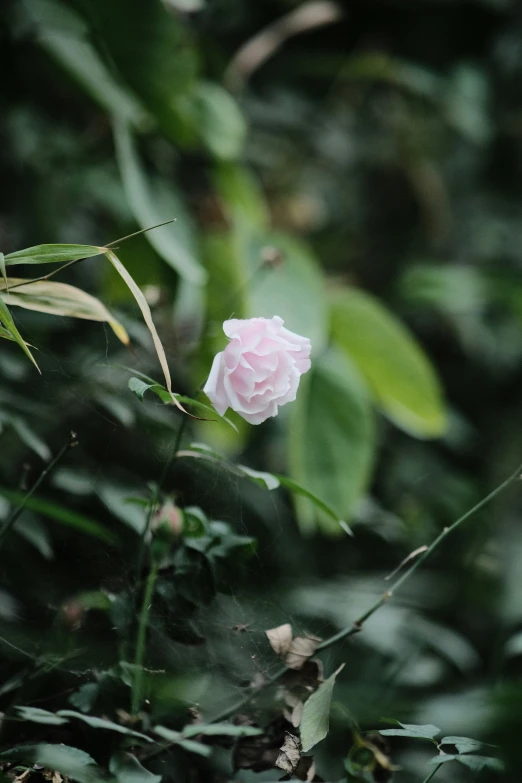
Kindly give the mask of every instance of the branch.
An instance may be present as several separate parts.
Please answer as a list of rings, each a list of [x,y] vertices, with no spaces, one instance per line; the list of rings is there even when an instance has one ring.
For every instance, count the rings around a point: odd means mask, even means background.
[[[328,649],[349,637],[361,631],[365,622],[379,609],[392,598],[395,593],[430,556],[443,541],[448,536],[467,520],[488,504],[504,490],[521,477],[522,469],[522,463],[506,480],[448,527],[444,528],[441,532],[419,557],[369,609],[349,626],[322,642],[316,649],[317,653]],[[210,720],[211,723],[225,720],[248,705],[255,696],[258,691],[252,691],[240,700]],[[287,670],[287,667],[282,667],[273,674],[265,683],[265,687],[279,680]],[[430,780],[438,769],[438,766],[431,775]]]

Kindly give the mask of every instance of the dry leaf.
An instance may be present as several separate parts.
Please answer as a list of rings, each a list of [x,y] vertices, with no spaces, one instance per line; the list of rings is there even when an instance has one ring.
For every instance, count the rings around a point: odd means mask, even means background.
[[[281,769],[289,775],[292,776],[296,770],[301,759],[300,742],[298,737],[286,731],[285,736],[285,741],[280,749],[280,753],[275,763],[275,766]]]
[[[294,638],[285,656],[284,661],[287,666],[292,669],[301,669],[306,662],[315,652],[322,639],[314,636],[308,636],[306,637],[298,637]]]
[[[282,657],[290,650],[292,643],[292,628],[289,623],[264,631],[272,648],[276,654]]]

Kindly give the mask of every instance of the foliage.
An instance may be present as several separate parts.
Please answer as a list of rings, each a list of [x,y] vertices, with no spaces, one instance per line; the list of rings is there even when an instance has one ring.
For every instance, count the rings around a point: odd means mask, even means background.
[[[3,775],[12,778],[143,783],[228,780],[237,772],[246,783],[285,775],[303,780],[468,780],[502,773],[520,781],[519,741],[520,501],[513,491],[478,502],[520,462],[521,253],[520,248],[520,91],[522,27],[515,2],[492,0],[449,4],[389,2],[320,3],[175,0],[6,0],[0,21],[1,59],[12,75],[2,97],[3,134],[0,278],[0,499],[2,566],[0,620]],[[221,323],[233,317],[274,316],[313,342],[312,369],[303,379],[296,402],[258,429],[235,416],[219,417],[200,391],[215,352],[223,348]],[[382,729],[382,714],[413,721]]]

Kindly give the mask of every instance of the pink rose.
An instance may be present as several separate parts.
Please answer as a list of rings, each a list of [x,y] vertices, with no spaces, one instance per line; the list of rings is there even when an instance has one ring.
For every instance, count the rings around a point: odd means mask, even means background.
[[[244,320],[232,319],[224,322],[223,329],[230,341],[223,352],[217,354],[204,390],[219,414],[223,415],[229,406],[251,424],[259,424],[278,413],[278,406],[295,400],[301,375],[310,369],[310,341],[284,328],[282,319],[275,315],[272,319],[254,318]]]

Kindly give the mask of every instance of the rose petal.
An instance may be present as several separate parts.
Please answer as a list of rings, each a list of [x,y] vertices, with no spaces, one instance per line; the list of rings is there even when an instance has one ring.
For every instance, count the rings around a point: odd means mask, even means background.
[[[229,405],[228,399],[224,387],[224,354],[221,352],[215,356],[209,376],[203,389],[204,393],[208,396],[217,411],[220,415],[224,415]]]

